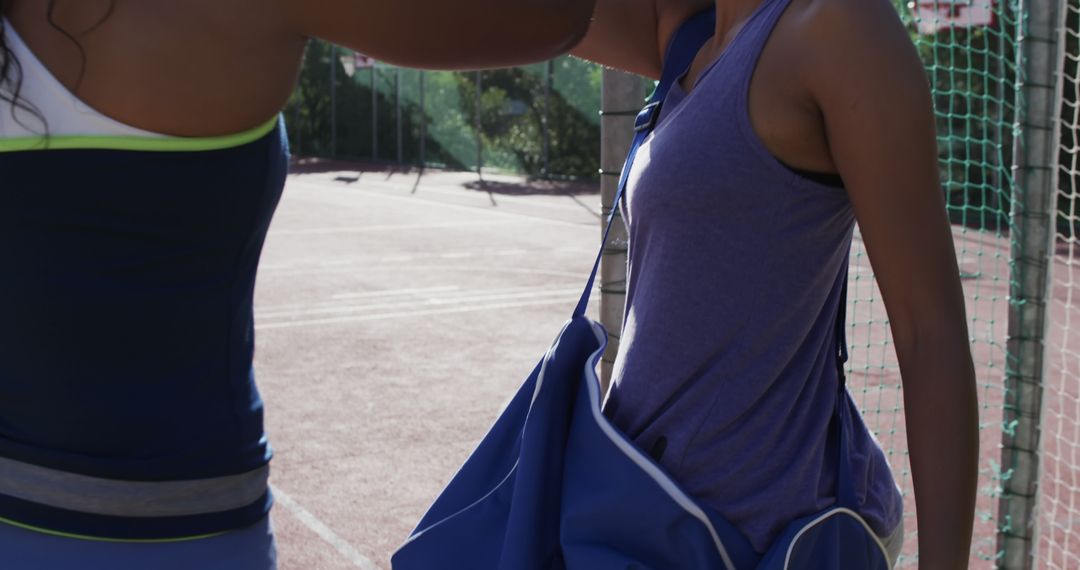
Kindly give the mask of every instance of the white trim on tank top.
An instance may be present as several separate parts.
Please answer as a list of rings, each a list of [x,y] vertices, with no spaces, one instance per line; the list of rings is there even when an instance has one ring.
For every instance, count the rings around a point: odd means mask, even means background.
[[[39,137],[46,134],[50,136],[135,136],[147,138],[159,138],[167,136],[144,130],[120,122],[105,115],[85,103],[63,85],[46,67],[14,29],[9,20],[3,19],[5,40],[21,69],[22,82],[19,94],[21,100],[28,102],[45,118],[45,124],[32,112],[17,106],[12,109],[10,103],[0,103],[0,139]],[[13,88],[10,80],[0,83],[0,89],[6,96],[11,97]]]

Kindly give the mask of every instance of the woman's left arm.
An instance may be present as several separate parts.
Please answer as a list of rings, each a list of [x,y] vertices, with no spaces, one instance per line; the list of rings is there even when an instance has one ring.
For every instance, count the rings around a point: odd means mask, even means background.
[[[906,422],[917,509],[920,568],[964,569],[968,562],[976,495],[978,460],[978,412],[974,370],[970,352],[963,293],[939,176],[932,104],[924,69],[889,0],[814,0],[808,11],[811,24],[803,27],[809,54],[801,68],[805,82],[822,113],[833,159],[846,185],[890,320],[903,381]]]

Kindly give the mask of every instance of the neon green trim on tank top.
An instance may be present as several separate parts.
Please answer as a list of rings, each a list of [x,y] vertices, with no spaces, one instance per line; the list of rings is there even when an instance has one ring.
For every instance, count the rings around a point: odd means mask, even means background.
[[[199,540],[223,535],[229,531],[225,531],[209,534],[175,538],[157,539],[119,539],[82,535],[57,531],[41,528],[0,517],[0,523],[9,525],[26,530],[45,534],[58,537],[98,542],[119,543],[170,543]]]
[[[120,136],[41,136],[0,139],[0,153],[5,152],[87,149],[120,150],[155,152],[195,152],[219,150],[241,146],[252,142],[264,136],[272,130],[280,119],[276,116],[263,124],[245,132],[215,137],[160,137]]]

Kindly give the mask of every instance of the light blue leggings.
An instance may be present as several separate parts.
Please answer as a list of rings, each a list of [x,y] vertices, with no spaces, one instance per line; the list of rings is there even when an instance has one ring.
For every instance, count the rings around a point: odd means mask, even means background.
[[[276,550],[272,527],[268,517],[250,527],[203,539],[164,543],[133,543],[92,541],[54,536],[0,523],[0,568],[7,570],[262,570],[276,570]]]

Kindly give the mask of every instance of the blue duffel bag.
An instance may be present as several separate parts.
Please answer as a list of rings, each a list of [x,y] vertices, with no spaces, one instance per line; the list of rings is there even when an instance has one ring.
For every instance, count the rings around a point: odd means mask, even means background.
[[[602,415],[600,385],[595,369],[608,341],[604,327],[584,316],[601,257],[599,253],[585,290],[570,320],[490,430],[392,558],[394,570],[540,570],[559,569],[588,570],[773,569],[886,570],[890,567],[884,545],[855,510],[857,504],[850,474],[846,429],[851,429],[850,415],[856,412],[841,379],[832,425],[839,445],[837,504],[830,509],[790,523],[764,555],[755,552],[746,538],[724,518],[683,491],[677,482]],[[676,33],[669,46],[661,81],[636,121],[636,133],[614,203],[619,204],[636,151],[653,126],[668,88],[688,67],[700,47],[714,33],[715,13],[712,9],[688,20]],[[836,363],[844,377],[843,303],[836,327],[840,348]],[[612,227],[609,219],[603,243]]]

